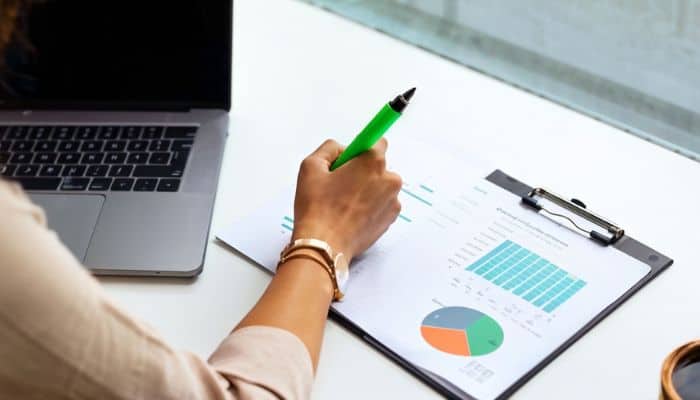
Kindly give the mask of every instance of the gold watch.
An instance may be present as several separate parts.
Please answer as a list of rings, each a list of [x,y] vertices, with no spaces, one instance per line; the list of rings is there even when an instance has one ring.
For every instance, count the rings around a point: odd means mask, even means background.
[[[334,289],[334,301],[339,301],[343,298],[349,279],[349,264],[347,259],[343,253],[334,254],[331,246],[326,242],[318,239],[308,238],[304,238],[295,240],[286,245],[280,255],[280,260],[278,264],[278,268],[291,257],[296,250],[303,249],[309,249],[317,251],[328,265],[324,265],[332,281]]]

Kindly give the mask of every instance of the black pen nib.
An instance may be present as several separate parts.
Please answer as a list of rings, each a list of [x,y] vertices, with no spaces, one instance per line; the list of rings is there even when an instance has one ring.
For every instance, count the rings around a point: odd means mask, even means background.
[[[415,87],[398,96],[393,100],[389,104],[394,111],[401,113],[406,107],[409,103],[410,100],[413,96],[416,90]]]
[[[415,86],[407,91],[402,95],[405,100],[408,101],[412,98],[416,90]]]

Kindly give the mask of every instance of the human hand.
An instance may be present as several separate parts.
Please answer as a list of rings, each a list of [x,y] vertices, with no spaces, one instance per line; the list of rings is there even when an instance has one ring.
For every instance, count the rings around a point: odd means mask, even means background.
[[[344,253],[348,260],[361,253],[377,240],[397,218],[401,208],[398,198],[398,194],[402,186],[402,181],[398,174],[387,171],[385,156],[387,145],[386,139],[382,139],[371,149],[331,172],[329,167],[344,149],[334,140],[328,140],[302,162],[298,176],[294,209],[295,217],[293,239],[312,238],[323,240],[330,244],[334,251]]]

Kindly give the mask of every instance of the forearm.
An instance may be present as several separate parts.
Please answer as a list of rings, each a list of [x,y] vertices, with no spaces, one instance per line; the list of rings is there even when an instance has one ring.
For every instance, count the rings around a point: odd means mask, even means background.
[[[329,168],[344,149],[335,141],[327,141],[301,163],[297,184],[294,212],[295,227],[292,239],[313,238],[324,241],[332,247],[333,258],[341,252],[349,263],[355,255],[363,252],[383,234],[398,216],[401,207],[397,197],[402,185],[401,177],[386,170],[386,140],[382,139],[371,149],[330,173]],[[324,327],[334,290],[334,284],[326,268],[314,261],[296,257],[281,266],[261,299],[238,326],[264,325],[285,329],[300,338],[307,348],[315,368],[318,362]],[[320,255],[316,250],[295,250],[310,253],[316,260]]]
[[[327,271],[314,261],[298,258],[287,261],[282,265],[259,301],[241,322],[236,329],[247,326],[260,325],[276,327],[290,331],[301,339],[307,348],[312,359],[315,371],[319,357],[325,323],[333,294],[333,285]]]

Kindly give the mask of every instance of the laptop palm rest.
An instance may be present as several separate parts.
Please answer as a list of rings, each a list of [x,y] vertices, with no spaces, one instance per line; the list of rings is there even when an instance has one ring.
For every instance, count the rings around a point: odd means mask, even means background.
[[[29,194],[32,201],[44,209],[46,214],[49,227],[57,233],[60,239],[80,261],[84,261],[91,238],[96,226],[105,198],[101,195],[42,194]]]

